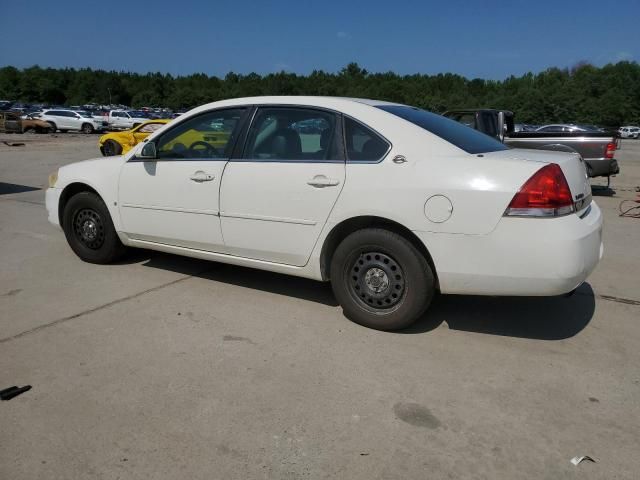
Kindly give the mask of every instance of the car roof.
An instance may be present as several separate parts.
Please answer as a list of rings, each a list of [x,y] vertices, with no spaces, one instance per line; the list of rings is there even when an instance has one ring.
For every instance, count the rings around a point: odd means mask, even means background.
[[[293,105],[302,104],[312,106],[321,106],[329,104],[335,107],[357,104],[362,104],[374,107],[385,105],[395,105],[400,106],[403,104],[372,99],[368,99],[347,97],[325,96],[256,96],[254,97],[244,97],[225,100],[210,103],[197,108],[209,108],[218,105],[235,106],[257,104],[266,104]]]

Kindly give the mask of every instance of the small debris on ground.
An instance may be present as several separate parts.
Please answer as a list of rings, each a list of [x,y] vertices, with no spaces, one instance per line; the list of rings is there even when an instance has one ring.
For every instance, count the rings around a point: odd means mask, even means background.
[[[570,460],[573,465],[575,466],[579,465],[582,461],[589,461],[597,464],[597,460],[589,456],[584,455],[586,456],[578,456],[574,457]]]
[[[3,141],[4,144],[8,146],[15,147],[21,146],[25,146],[25,143],[19,142],[11,142]]]
[[[27,386],[19,387],[15,386],[9,387],[0,391],[0,400],[7,401],[30,390],[32,388],[31,385],[25,385]]]

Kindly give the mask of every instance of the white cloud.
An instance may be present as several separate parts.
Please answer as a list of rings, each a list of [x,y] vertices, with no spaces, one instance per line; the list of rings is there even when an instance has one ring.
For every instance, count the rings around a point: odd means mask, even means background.
[[[283,63],[276,63],[273,67],[275,72],[286,71],[290,71],[293,69],[292,68],[289,64]]]
[[[615,60],[618,62],[623,61],[630,61],[634,58],[633,54],[623,51],[619,51],[621,52],[617,52],[615,56]]]

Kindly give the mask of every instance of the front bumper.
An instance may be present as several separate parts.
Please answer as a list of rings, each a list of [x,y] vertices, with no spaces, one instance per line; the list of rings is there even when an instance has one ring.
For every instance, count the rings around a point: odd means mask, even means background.
[[[48,221],[56,226],[60,227],[59,212],[59,202],[62,190],[54,187],[55,188],[48,188],[45,193],[45,203],[48,216]]]
[[[592,202],[588,213],[581,218],[575,214],[553,219],[517,218],[502,218],[495,230],[487,235],[462,235],[420,232],[415,232],[425,244],[433,258],[442,293],[478,295],[521,296],[549,296],[560,295],[570,292],[584,282],[597,265],[603,254],[602,233],[603,218],[597,203]]]

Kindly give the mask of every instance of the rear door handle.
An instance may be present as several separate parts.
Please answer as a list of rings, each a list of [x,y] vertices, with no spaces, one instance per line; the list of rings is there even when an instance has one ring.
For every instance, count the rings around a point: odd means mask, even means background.
[[[317,175],[307,182],[307,184],[316,188],[322,188],[327,187],[336,186],[340,184],[340,180],[336,179],[329,178],[323,175]]]
[[[200,183],[211,181],[215,179],[215,176],[207,173],[203,171],[196,171],[190,178],[191,180],[195,182]]]

